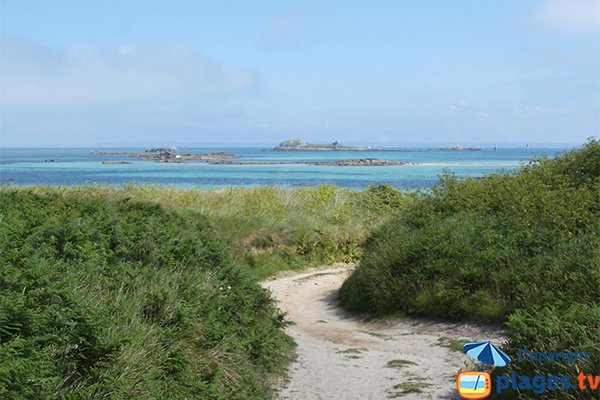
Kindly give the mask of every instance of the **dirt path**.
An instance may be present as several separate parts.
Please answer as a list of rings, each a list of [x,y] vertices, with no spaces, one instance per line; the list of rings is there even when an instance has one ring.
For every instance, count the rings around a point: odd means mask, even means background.
[[[454,383],[457,371],[470,365],[467,355],[449,349],[451,344],[461,344],[465,340],[485,340],[502,341],[498,331],[492,328],[466,324],[454,324],[413,320],[365,322],[349,315],[337,306],[338,289],[350,272],[349,266],[341,266],[313,270],[264,282],[263,286],[269,288],[279,301],[279,306],[295,324],[287,329],[298,345],[298,357],[290,369],[290,380],[279,392],[280,398],[304,400],[373,399],[399,398],[406,399],[455,399]]]

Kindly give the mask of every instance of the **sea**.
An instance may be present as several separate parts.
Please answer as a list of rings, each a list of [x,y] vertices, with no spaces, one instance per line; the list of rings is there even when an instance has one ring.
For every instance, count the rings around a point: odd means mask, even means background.
[[[567,149],[549,148],[484,148],[480,151],[433,151],[428,148],[407,148],[394,151],[292,152],[275,152],[256,147],[216,147],[206,148],[180,147],[178,153],[221,152],[237,154],[240,162],[271,162],[277,164],[265,165],[216,165],[199,161],[188,161],[181,163],[163,163],[148,161],[125,155],[97,155],[94,151],[114,152],[119,151],[135,152],[145,150],[140,148],[0,148],[0,185],[6,186],[55,185],[75,186],[96,184],[113,186],[134,185],[148,185],[187,188],[215,188],[233,186],[249,186],[272,185],[280,187],[314,186],[322,184],[333,184],[347,188],[362,189],[371,185],[386,183],[404,189],[426,189],[434,185],[446,170],[460,177],[479,177],[498,171],[511,171],[543,155],[551,157]],[[413,162],[417,165],[387,166],[328,166],[306,165],[301,162],[343,160],[373,158]],[[103,164],[103,161],[127,161],[131,164]]]

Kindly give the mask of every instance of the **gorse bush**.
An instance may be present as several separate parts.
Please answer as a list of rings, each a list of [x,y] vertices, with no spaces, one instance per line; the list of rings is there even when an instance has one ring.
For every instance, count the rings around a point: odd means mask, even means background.
[[[236,267],[204,217],[198,213],[169,211],[158,205],[121,198],[114,201],[78,193],[32,192],[25,189],[2,189],[0,193],[0,362],[0,399],[83,398],[169,398],[228,399],[267,398],[271,395],[267,382],[270,375],[281,370],[292,342],[281,332],[284,322],[268,294]]]
[[[342,302],[348,309],[376,314],[396,313],[457,319],[475,319],[491,321],[508,321],[510,340],[509,348],[514,357],[517,348],[530,347],[559,350],[585,346],[593,353],[595,373],[600,373],[600,359],[597,310],[600,305],[600,142],[591,139],[584,147],[551,159],[542,158],[512,173],[499,173],[476,179],[459,180],[447,173],[428,195],[422,196],[396,217],[384,224],[367,239],[359,267],[344,284],[341,291]],[[523,363],[517,362],[510,365],[518,370],[526,368]],[[553,366],[545,365],[542,372],[551,373]]]

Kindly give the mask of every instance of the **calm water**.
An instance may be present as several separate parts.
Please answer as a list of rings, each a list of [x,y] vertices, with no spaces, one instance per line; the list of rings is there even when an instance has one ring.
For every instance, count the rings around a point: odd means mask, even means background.
[[[330,183],[345,187],[362,188],[370,184],[386,183],[406,188],[425,188],[434,184],[446,168],[461,177],[476,177],[500,170],[511,170],[540,154],[552,155],[563,149],[499,149],[495,152],[491,149],[474,152],[433,152],[426,149],[413,149],[407,152],[268,152],[258,148],[178,148],[179,152],[213,152],[222,151],[241,155],[240,161],[264,161],[290,163],[282,165],[211,165],[203,162],[169,163],[160,163],[124,156],[91,155],[93,150],[114,151],[140,151],[144,149],[0,149],[0,181],[15,185],[74,185],[89,184],[122,185],[127,183],[165,185],[181,187],[218,187],[236,185],[310,186],[325,183]],[[367,157],[418,162],[413,166],[361,167],[317,166],[293,164],[302,161],[326,161]],[[123,165],[108,165],[101,162],[122,160],[133,163]]]

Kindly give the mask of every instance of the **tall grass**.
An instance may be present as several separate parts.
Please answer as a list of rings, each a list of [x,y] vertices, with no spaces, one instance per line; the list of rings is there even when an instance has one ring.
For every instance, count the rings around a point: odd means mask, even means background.
[[[80,187],[34,187],[33,191],[39,193],[77,194],[86,197],[105,199],[128,199],[152,202],[176,211],[195,211],[204,214],[214,228],[214,233],[226,243],[235,261],[256,277],[262,279],[282,270],[297,269],[336,262],[352,262],[360,257],[365,239],[374,228],[409,205],[415,195],[402,192],[388,185],[373,186],[363,191],[353,191],[330,185],[323,185],[313,188],[280,189],[272,187],[243,188],[237,187],[210,190],[169,188],[131,185],[121,188],[92,185]]]

